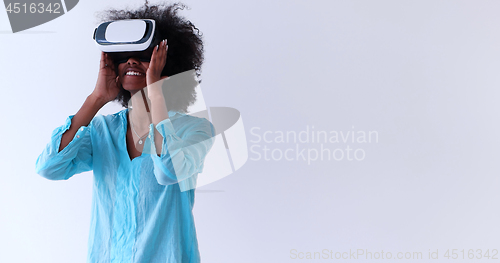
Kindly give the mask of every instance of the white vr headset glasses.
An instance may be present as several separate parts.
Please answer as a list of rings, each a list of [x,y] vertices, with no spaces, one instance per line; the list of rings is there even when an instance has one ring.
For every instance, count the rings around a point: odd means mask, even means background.
[[[151,47],[155,42],[155,21],[151,19],[130,19],[128,20],[121,20],[104,22],[95,28],[93,38],[101,51],[106,52],[132,52],[143,51]]]

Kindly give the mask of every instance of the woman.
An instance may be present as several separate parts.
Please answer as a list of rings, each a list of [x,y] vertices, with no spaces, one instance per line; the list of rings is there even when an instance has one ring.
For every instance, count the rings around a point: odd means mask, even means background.
[[[49,143],[38,159],[36,165],[37,173],[51,180],[65,180],[81,172],[93,170],[94,176],[92,210],[87,262],[200,262],[200,258],[192,211],[194,202],[194,189],[198,173],[202,171],[204,159],[213,144],[214,128],[206,119],[186,115],[187,107],[195,101],[194,85],[172,85],[165,78],[194,69],[198,77],[203,59],[203,44],[197,29],[192,23],[177,15],[177,11],[184,6],[177,4],[166,6],[150,6],[147,2],[142,9],[134,11],[110,10],[105,20],[138,19],[154,19],[157,26],[155,34],[157,45],[142,52],[102,53],[96,87],[76,114],[68,117],[64,125],[54,130]],[[95,115],[101,107],[115,99],[125,107],[131,104],[133,109],[127,108],[115,114],[105,116]]]

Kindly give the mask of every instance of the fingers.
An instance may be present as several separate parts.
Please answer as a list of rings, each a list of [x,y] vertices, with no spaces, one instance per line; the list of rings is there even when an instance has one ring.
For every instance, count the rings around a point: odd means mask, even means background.
[[[153,51],[149,67],[151,67],[155,69],[156,70],[162,70],[164,66],[166,61],[167,51],[168,50],[167,39],[166,39],[162,41],[153,49]]]
[[[105,53],[106,52],[101,52],[100,67],[100,69],[103,69],[108,68],[114,71],[114,63],[109,54]]]
[[[168,47],[167,43],[167,39],[166,39],[161,42],[159,47],[158,48],[160,52],[160,58],[162,58],[162,60],[166,60],[166,56]]]
[[[101,52],[101,56],[100,67],[102,69],[108,66],[108,54],[104,53],[106,52]]]
[[[167,39],[161,41],[156,47],[153,52],[154,53],[156,54],[156,58],[161,60],[165,60],[166,58],[167,50],[168,46],[167,43]]]
[[[157,46],[153,48],[153,51],[151,56],[150,65],[149,64],[150,68],[155,63],[157,55],[155,54],[157,54],[157,50],[158,46]]]
[[[107,54],[104,53],[106,52],[101,51],[100,65],[100,69],[104,68],[106,63],[106,58]]]
[[[108,55],[107,63],[107,67],[108,67],[112,70],[114,71],[115,69],[115,65],[113,59],[110,59],[112,58]]]

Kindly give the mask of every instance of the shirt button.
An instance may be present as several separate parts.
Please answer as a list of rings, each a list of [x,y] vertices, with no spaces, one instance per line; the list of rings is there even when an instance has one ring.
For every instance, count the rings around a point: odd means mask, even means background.
[[[84,129],[83,126],[80,130],[81,131],[85,130]]]
[[[77,135],[76,137],[79,138],[81,136]]]

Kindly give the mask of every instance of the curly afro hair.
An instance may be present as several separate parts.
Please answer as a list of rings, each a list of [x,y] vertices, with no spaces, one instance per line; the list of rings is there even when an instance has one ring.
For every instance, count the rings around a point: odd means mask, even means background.
[[[204,49],[201,32],[190,21],[178,15],[177,12],[188,7],[182,3],[150,5],[147,0],[144,5],[140,8],[136,10],[119,10],[113,9],[105,10],[98,16],[102,22],[114,20],[133,19],[154,19],[156,24],[155,35],[155,46],[163,39],[168,39],[167,61],[160,76],[172,76],[176,74],[190,70],[195,70],[197,79],[196,84],[200,84],[201,67],[204,59],[203,54]],[[188,107],[196,101],[195,85],[184,85],[181,89],[175,88],[166,91],[169,95],[165,99],[169,109],[186,113]],[[115,100],[119,102],[123,107],[127,108],[131,96],[130,92],[120,87],[120,91]]]

